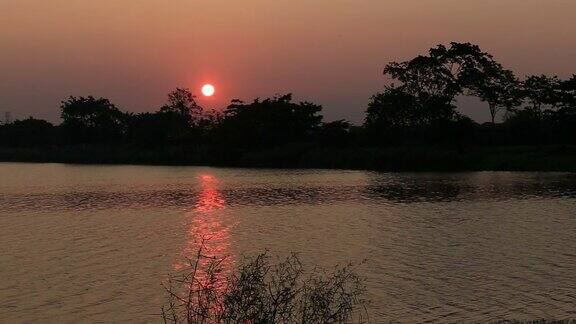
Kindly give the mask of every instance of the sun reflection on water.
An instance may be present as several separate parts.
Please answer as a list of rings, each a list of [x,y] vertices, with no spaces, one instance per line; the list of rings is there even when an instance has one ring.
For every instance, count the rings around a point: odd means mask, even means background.
[[[183,250],[184,259],[195,260],[200,250],[202,251],[202,255],[213,258],[223,259],[222,266],[224,270],[223,277],[230,270],[234,262],[230,247],[230,231],[234,224],[227,224],[225,217],[226,202],[218,188],[219,182],[217,178],[210,174],[201,174],[198,178],[200,186],[200,192],[196,203],[191,211],[186,214],[190,225],[187,235],[187,243]],[[180,270],[186,265],[183,261],[175,265],[175,270]],[[200,268],[207,265],[209,259],[201,258]],[[203,269],[199,269],[201,274]]]

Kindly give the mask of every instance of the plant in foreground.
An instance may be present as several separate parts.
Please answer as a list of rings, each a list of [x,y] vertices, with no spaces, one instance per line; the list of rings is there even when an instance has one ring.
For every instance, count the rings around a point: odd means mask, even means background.
[[[162,317],[165,323],[324,323],[365,322],[367,300],[363,297],[366,290],[364,281],[356,274],[354,264],[335,267],[331,272],[314,268],[309,274],[305,273],[303,266],[296,253],[275,262],[268,252],[241,261],[234,272],[227,273],[226,259],[203,255],[201,248],[194,259],[189,259],[189,266],[169,278],[164,287],[168,296],[167,304],[162,309]]]

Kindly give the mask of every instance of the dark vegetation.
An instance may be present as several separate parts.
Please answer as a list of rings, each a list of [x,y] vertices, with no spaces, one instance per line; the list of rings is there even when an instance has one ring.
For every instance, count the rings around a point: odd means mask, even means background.
[[[161,315],[165,323],[336,323],[363,322],[367,320],[365,307],[369,302],[363,297],[366,291],[364,282],[355,272],[355,268],[351,265],[335,268],[332,273],[315,269],[309,274],[305,274],[305,269],[297,256],[293,254],[285,259],[276,262],[266,253],[244,259],[231,274],[224,266],[226,259],[203,255],[201,248],[195,259],[189,260],[189,266],[170,278],[164,286],[167,293],[167,303],[162,309]]]
[[[177,89],[168,95],[167,103],[155,112],[135,114],[122,111],[107,99],[91,97],[71,97],[61,103],[62,124],[55,126],[45,121],[29,118],[0,126],[0,160],[11,161],[98,163],[199,164],[235,166],[279,167],[360,168],[394,170],[576,170],[576,75],[566,81],[554,76],[530,76],[520,79],[477,46],[467,43],[453,43],[448,46],[438,45],[426,54],[404,62],[393,62],[387,65],[383,72],[395,81],[371,97],[363,126],[354,126],[344,120],[324,122],[321,114],[322,106],[307,102],[293,102],[291,94],[249,102],[234,100],[221,112],[204,112],[188,89]],[[456,111],[456,99],[461,96],[474,96],[485,102],[492,118],[492,123],[479,124]]]

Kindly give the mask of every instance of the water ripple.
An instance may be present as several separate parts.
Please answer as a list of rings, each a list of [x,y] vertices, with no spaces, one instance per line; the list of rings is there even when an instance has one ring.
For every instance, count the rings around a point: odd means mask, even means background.
[[[0,278],[0,322],[135,322],[157,322],[155,314],[164,301],[160,283],[179,261],[193,250],[199,235],[215,235],[219,239],[212,248],[236,255],[260,251],[265,248],[277,253],[300,252],[305,262],[327,266],[352,260],[368,260],[363,269],[373,303],[369,311],[374,322],[484,322],[505,319],[563,319],[576,317],[576,176],[571,174],[503,173],[420,174],[335,171],[246,170],[174,167],[103,167],[52,165],[0,164]]]

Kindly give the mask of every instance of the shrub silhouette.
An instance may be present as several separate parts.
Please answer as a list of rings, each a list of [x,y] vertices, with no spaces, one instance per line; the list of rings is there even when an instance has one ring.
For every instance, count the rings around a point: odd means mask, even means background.
[[[170,278],[165,286],[168,297],[167,305],[162,308],[162,317],[165,323],[331,323],[344,323],[353,319],[359,322],[366,320],[365,309],[367,301],[364,297],[365,287],[363,280],[356,274],[352,265],[335,268],[333,272],[323,272],[316,269],[307,275],[304,268],[297,255],[294,254],[274,264],[270,255],[266,252],[244,260],[238,265],[237,271],[227,275],[223,262],[226,258],[217,258],[203,255],[200,249],[195,260],[189,260],[190,266],[180,274]]]

